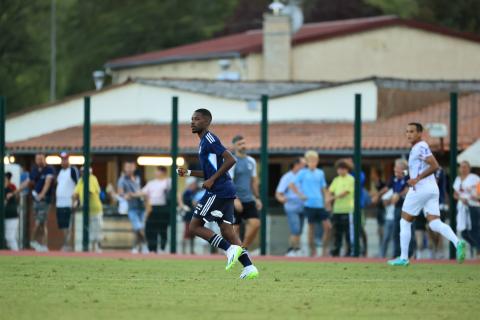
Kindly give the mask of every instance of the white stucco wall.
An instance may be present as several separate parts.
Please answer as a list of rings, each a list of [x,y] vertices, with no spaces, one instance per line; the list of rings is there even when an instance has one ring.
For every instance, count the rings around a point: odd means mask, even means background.
[[[226,99],[217,97],[165,88],[160,88],[132,83],[127,85],[95,94],[91,98],[91,115],[92,123],[126,124],[131,123],[169,123],[171,118],[171,96],[179,96],[179,122],[189,122],[194,110],[201,107],[208,108],[213,114],[215,123],[231,123],[236,122],[251,123],[260,121],[260,102],[253,103],[256,108],[249,108],[246,101]],[[334,121],[353,120],[354,114],[354,93],[363,93],[363,121],[370,121],[375,120],[377,111],[376,101],[377,91],[375,84],[370,80],[365,82],[350,84],[271,99],[269,105],[269,120],[273,122],[298,121]],[[70,127],[82,125],[83,121],[83,99],[79,98],[46,108],[37,110],[7,119],[6,128],[6,138],[7,142],[22,140]]]

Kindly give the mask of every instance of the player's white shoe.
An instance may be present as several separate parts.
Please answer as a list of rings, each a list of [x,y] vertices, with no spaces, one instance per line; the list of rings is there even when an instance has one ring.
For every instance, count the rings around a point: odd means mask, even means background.
[[[241,246],[235,245],[231,245],[226,252],[227,260],[226,270],[228,271],[229,270],[235,265],[243,251],[243,249]]]
[[[257,278],[259,274],[258,269],[253,265],[251,265],[244,268],[240,276],[240,279],[253,279]]]
[[[134,254],[138,254],[139,252],[138,247],[134,246],[136,247],[132,248],[131,253]]]

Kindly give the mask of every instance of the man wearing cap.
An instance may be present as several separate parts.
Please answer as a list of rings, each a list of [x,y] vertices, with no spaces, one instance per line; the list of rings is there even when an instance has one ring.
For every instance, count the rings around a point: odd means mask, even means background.
[[[69,245],[70,223],[72,208],[72,197],[74,190],[79,178],[78,170],[74,167],[70,166],[69,159],[69,155],[65,152],[60,153],[61,161],[61,169],[58,174],[57,178],[56,195],[56,214],[58,227],[63,233],[63,244],[62,251],[69,251],[70,249]]]

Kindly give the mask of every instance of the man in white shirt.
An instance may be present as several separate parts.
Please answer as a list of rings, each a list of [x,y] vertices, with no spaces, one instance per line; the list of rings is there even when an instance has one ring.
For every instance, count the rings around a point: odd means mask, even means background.
[[[438,170],[439,165],[426,142],[422,140],[423,126],[419,123],[409,123],[406,132],[407,139],[412,146],[409,157],[409,172],[410,180],[408,180],[409,189],[402,208],[402,218],[400,222],[400,240],[401,254],[398,258],[388,261],[388,264],[394,266],[409,266],[408,251],[411,238],[411,224],[423,209],[428,223],[431,230],[440,234],[453,243],[457,250],[457,262],[462,263],[465,257],[465,241],[459,240],[451,228],[440,220],[439,197],[439,191],[434,174]]]
[[[59,229],[62,230],[64,239],[62,251],[68,251],[69,249],[70,222],[72,211],[72,197],[74,190],[79,178],[78,170],[74,167],[70,166],[69,159],[69,155],[65,152],[60,153],[61,161],[61,169],[58,174],[57,178],[56,195],[56,210],[57,224]]]

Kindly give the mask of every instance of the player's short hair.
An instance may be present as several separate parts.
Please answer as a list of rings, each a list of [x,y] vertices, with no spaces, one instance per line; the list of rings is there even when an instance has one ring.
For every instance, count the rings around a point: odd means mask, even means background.
[[[8,171],[5,173],[5,177],[9,180],[11,180],[12,176],[12,173]]]
[[[349,171],[350,169],[350,167],[348,163],[344,160],[338,160],[335,164],[336,169],[345,169]]]
[[[212,118],[212,115],[210,111],[204,108],[200,108],[196,110],[195,109],[195,113],[199,113],[203,115],[203,116],[208,118],[211,122]]]
[[[416,131],[419,132],[423,132],[423,125],[420,123],[415,122],[411,122],[407,125],[411,126],[415,126],[416,127]]]
[[[314,150],[307,150],[305,153],[304,157],[307,158],[313,157],[318,158],[319,158],[318,152]]]
[[[233,145],[234,144],[239,141],[243,140],[244,138],[243,136],[239,134],[240,135],[236,135],[232,140]]]

